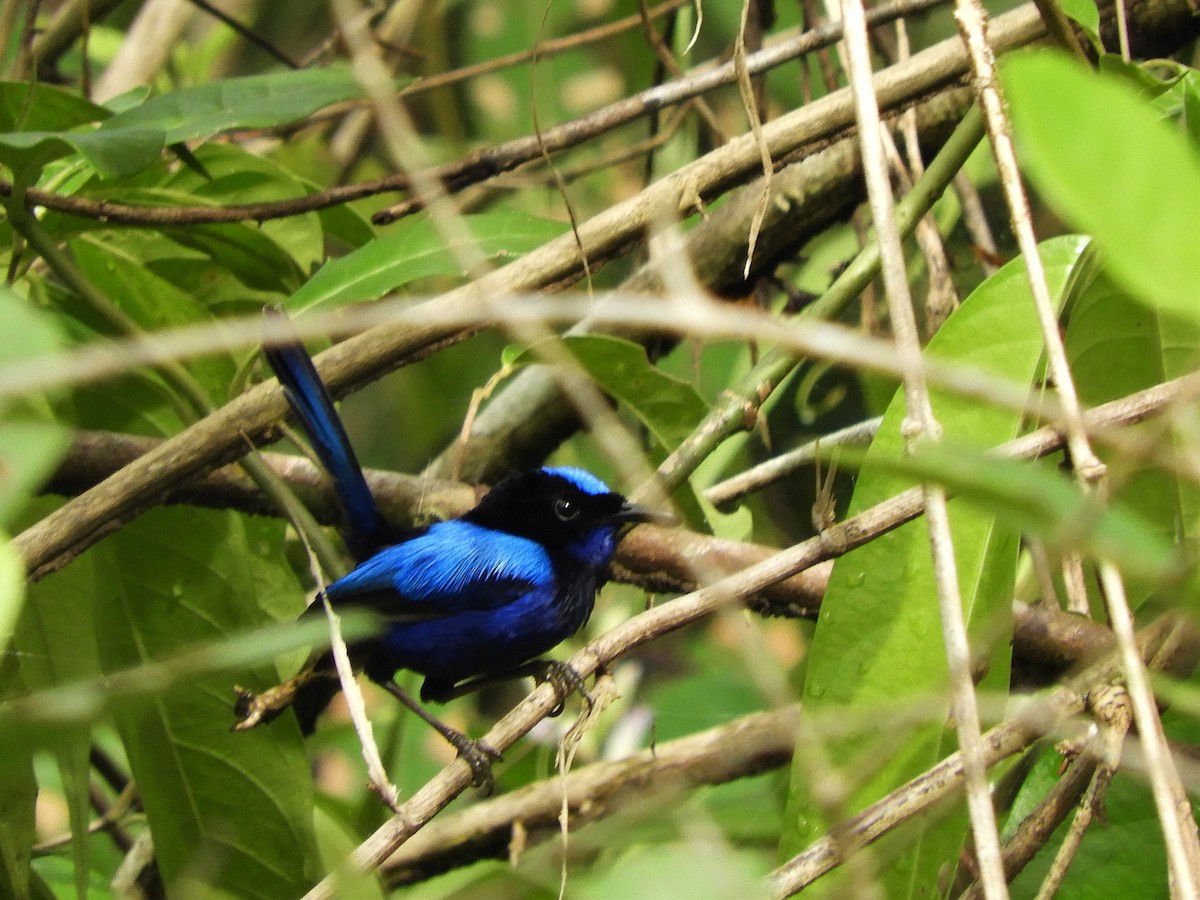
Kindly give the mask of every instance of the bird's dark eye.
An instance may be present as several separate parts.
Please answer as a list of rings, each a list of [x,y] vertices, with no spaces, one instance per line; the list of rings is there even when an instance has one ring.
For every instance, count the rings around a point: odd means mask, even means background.
[[[566,498],[557,498],[554,504],[554,510],[558,519],[563,522],[568,522],[578,517],[580,510],[578,506],[572,501]]]

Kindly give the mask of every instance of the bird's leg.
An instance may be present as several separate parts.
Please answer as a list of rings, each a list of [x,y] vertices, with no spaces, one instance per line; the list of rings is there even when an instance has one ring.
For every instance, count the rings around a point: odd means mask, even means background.
[[[433,685],[427,680],[422,688],[422,699],[442,703],[461,697],[497,683],[531,676],[538,685],[549,682],[555,690],[558,700],[556,707],[548,714],[552,717],[560,715],[563,711],[566,697],[576,690],[582,697],[590,710],[593,705],[593,698],[586,688],[585,679],[569,664],[555,660],[536,659],[501,673],[483,676],[450,686]]]
[[[502,760],[500,752],[481,740],[473,740],[463,733],[445,724],[428,712],[393,680],[389,680],[380,682],[387,691],[437,731],[457,750],[458,756],[468,763],[472,771],[472,784],[486,795],[491,794],[494,788],[494,777],[491,770],[492,762]]]

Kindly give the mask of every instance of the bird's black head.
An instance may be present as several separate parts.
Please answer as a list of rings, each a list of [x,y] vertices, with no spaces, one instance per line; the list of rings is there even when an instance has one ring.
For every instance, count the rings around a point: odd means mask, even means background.
[[[609,561],[615,548],[617,528],[621,523],[647,521],[653,514],[629,502],[620,494],[612,491],[597,477],[581,469],[566,467],[549,467],[508,476],[497,484],[464,519],[478,525],[531,539],[550,549],[564,549],[581,562],[602,567]]]

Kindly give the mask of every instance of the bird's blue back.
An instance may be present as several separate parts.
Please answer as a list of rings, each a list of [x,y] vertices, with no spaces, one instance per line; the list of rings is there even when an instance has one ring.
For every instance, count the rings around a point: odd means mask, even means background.
[[[472,676],[503,672],[549,650],[576,631],[588,620],[601,579],[600,568],[608,563],[615,541],[615,526],[599,526],[582,541],[551,548],[535,540],[461,519],[436,523],[414,537],[383,549],[327,588],[326,595],[334,605],[364,605],[385,616],[388,624],[381,639],[385,665],[416,671],[440,683],[452,683]]]

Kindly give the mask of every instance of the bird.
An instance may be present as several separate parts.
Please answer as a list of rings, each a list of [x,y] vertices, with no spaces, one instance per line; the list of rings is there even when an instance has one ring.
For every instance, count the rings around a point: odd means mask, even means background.
[[[421,702],[445,702],[497,680],[528,676],[554,684],[561,704],[568,691],[582,688],[582,678],[566,664],[541,657],[587,623],[623,529],[635,523],[664,520],[665,516],[633,503],[586,469],[551,465],[503,477],[468,513],[401,533],[390,528],[378,510],[329,394],[303,345],[296,340],[270,346],[264,353],[316,454],[331,478],[342,512],[346,544],[358,564],[320,592],[334,609],[369,609],[383,620],[382,632],[347,646],[353,667],[384,688],[443,735],[470,766],[474,785],[491,791],[491,764],[501,754],[435,718],[394,681],[398,670],[422,674]],[[239,689],[236,731],[272,720],[291,705],[304,734],[313,732],[318,717],[341,689],[330,650],[314,656],[295,678],[259,695]],[[315,601],[304,615],[324,608]]]

